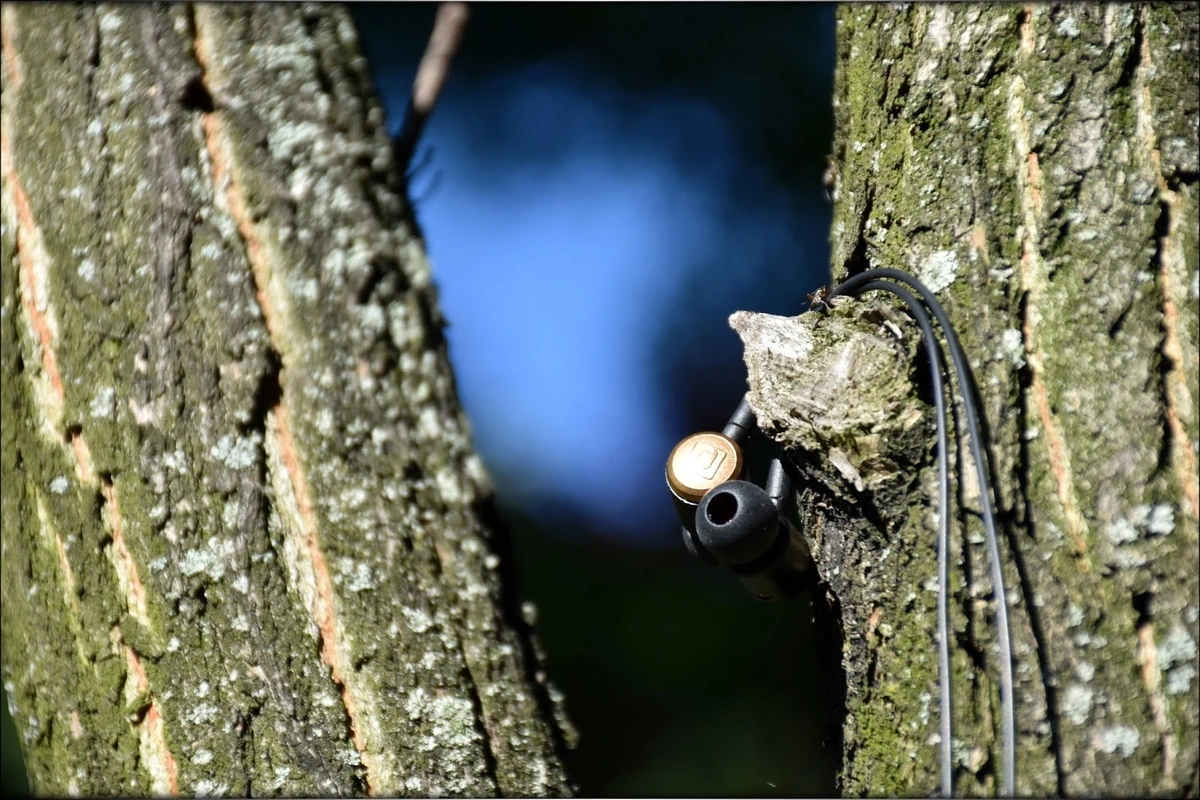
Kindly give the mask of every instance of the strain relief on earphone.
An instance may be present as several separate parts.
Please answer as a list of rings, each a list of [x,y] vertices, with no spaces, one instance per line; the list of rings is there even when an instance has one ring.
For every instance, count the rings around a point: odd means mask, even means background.
[[[784,504],[792,488],[791,480],[786,473],[781,459],[777,458],[772,461],[766,483],[765,491],[782,514]]]
[[[744,395],[724,428],[722,434],[743,445],[757,426],[756,417],[749,403],[748,396]]]

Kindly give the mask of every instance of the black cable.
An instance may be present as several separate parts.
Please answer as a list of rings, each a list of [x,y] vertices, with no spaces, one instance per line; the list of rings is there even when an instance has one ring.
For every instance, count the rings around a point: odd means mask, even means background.
[[[1000,787],[1000,796],[1013,796],[1015,780],[1015,723],[1011,644],[1007,608],[1007,597],[1004,585],[987,464],[984,457],[970,369],[953,327],[944,309],[933,293],[914,276],[896,269],[876,268],[849,277],[830,292],[830,297],[842,295],[852,296],[868,285],[886,279],[905,284],[916,291],[937,320],[945,336],[956,375],[967,422],[970,448],[975,464],[993,588],[997,598],[996,611],[996,628],[1000,657],[999,661],[1002,714],[1002,746],[1004,758]]]
[[[756,419],[754,413],[749,404],[748,395],[744,395],[723,429],[723,434],[739,443],[744,444],[752,430],[756,429]]]
[[[870,281],[858,287],[854,294],[876,290],[890,292],[904,302],[922,333],[929,362],[929,368],[936,418],[939,477],[938,533],[937,544],[938,584],[937,605],[940,757],[941,792],[944,797],[951,797],[953,792],[950,672],[949,661],[949,631],[947,602],[948,588],[948,553],[950,502],[948,458],[949,447],[946,420],[943,355],[928,312],[918,299],[903,287],[887,281]]]

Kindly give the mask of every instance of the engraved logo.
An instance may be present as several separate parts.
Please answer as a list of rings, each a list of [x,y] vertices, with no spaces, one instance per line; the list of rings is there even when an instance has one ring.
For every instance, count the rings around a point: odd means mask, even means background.
[[[700,441],[694,444],[691,455],[692,468],[698,476],[706,480],[713,480],[726,457],[726,453],[704,442]]]

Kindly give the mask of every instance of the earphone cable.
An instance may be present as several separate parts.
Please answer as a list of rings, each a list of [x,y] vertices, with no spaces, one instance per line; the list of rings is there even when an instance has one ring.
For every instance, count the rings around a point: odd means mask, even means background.
[[[999,665],[1002,714],[1002,747],[1004,756],[1000,785],[1000,796],[1013,796],[1015,781],[1015,723],[1011,643],[1006,594],[991,496],[988,468],[984,455],[970,369],[953,327],[944,309],[933,293],[920,281],[910,274],[891,268],[875,268],[852,276],[831,290],[830,296],[852,296],[865,285],[883,280],[890,280],[905,284],[917,292],[942,328],[957,379],[967,424],[969,443],[980,489],[980,500],[993,589],[996,596],[996,626],[998,647],[1000,652]]]
[[[945,400],[943,355],[928,312],[918,299],[903,287],[889,281],[870,281],[853,290],[855,294],[876,290],[890,292],[904,302],[921,331],[929,363],[931,387],[934,400],[937,435],[939,496],[938,515],[937,555],[938,592],[937,601],[940,759],[941,796],[951,797],[953,792],[952,761],[952,728],[949,655],[948,594],[948,556],[950,505],[947,421]]]

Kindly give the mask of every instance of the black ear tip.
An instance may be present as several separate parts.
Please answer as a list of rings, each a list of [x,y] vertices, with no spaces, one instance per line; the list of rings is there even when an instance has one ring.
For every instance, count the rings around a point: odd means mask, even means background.
[[[713,491],[705,506],[705,516],[712,525],[726,525],[735,519],[739,510],[737,493],[723,489],[718,489]]]
[[[779,528],[779,512],[765,490],[755,484],[744,481],[729,481],[711,489],[701,500],[696,511],[696,531],[698,543],[721,562],[731,566],[747,564],[763,556],[776,541]]]

